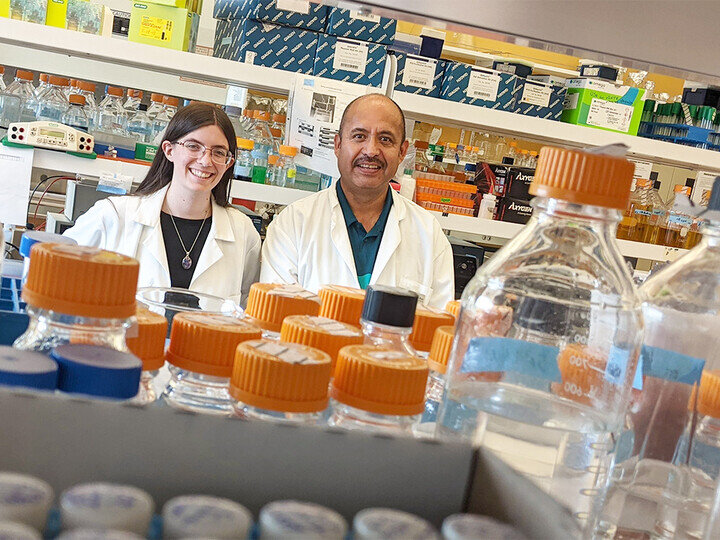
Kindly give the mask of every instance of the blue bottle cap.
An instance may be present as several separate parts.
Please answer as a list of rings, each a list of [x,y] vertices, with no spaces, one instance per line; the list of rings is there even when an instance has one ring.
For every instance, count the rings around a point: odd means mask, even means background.
[[[77,245],[77,242],[71,238],[56,234],[42,231],[28,231],[22,235],[19,250],[20,254],[24,257],[29,257],[32,246],[37,243],[58,243],[70,245]]]
[[[53,390],[57,387],[58,369],[57,364],[45,355],[37,352],[20,350],[7,346],[0,346],[0,385],[25,387],[44,390]]]
[[[79,344],[69,344],[55,347],[49,356],[57,362],[59,367],[58,378],[58,389],[65,392],[85,394],[93,396],[120,399],[128,399],[134,397],[138,392],[142,367],[142,362],[134,355],[95,345]]]

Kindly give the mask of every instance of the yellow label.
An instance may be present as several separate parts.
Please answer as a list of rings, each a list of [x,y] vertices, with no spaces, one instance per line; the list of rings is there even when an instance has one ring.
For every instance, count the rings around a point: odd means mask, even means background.
[[[296,170],[294,169],[288,169],[287,174],[287,178],[295,178],[296,176]]]
[[[173,22],[172,20],[164,19],[157,17],[147,16],[143,16],[140,23],[139,36],[164,42],[170,42],[172,38]]]

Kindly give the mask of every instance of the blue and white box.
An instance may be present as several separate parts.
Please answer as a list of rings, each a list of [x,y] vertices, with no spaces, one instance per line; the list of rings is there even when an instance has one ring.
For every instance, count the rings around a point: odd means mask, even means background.
[[[559,121],[563,110],[563,104],[566,92],[566,88],[546,83],[518,78],[514,92],[515,96],[514,101],[514,112],[526,115]]]
[[[388,45],[392,44],[395,36],[397,21],[389,18],[372,15],[366,15],[356,11],[334,7],[329,12],[326,33],[332,35]]]
[[[327,22],[327,17],[329,8],[326,6],[301,0],[215,0],[213,15],[214,19],[250,19],[268,22],[295,28],[300,28],[320,32],[324,30]]]
[[[514,93],[517,76],[500,72],[486,68],[448,61],[445,68],[445,73],[440,94],[440,98],[484,107],[512,111],[514,104]]]
[[[445,71],[445,67],[446,61],[414,55],[396,53],[395,56],[397,60],[397,69],[394,90],[432,97],[438,97],[442,86],[442,82]]]
[[[230,60],[238,61],[266,67],[307,74],[312,74],[318,38],[318,33],[249,20],[219,20],[216,27],[214,56]]]
[[[379,87],[382,83],[386,59],[387,49],[384,45],[364,42],[324,34],[319,36],[313,71],[313,75],[349,82]]]

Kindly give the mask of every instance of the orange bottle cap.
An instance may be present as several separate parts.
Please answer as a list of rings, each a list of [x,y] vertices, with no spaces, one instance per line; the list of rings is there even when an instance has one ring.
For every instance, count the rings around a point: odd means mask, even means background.
[[[139,306],[136,313],[137,323],[137,332],[136,337],[127,337],[126,342],[128,347],[132,353],[143,361],[143,371],[153,371],[163,367],[165,360],[165,343],[168,323],[166,318]]]
[[[277,164],[279,157],[279,156],[275,154],[271,154],[269,155],[268,156],[268,163],[271,165],[277,165]]]
[[[416,309],[412,333],[409,338],[411,343],[417,350],[426,351],[430,350],[434,335],[437,328],[441,326],[454,325],[455,321],[454,317],[448,312],[441,310],[418,306]]]
[[[699,414],[710,416],[714,418],[720,418],[720,370],[705,370],[702,374],[700,386],[699,398],[697,405]]]
[[[4,74],[5,70],[4,66],[0,66],[0,74]]]
[[[151,101],[154,102],[162,103],[163,99],[164,96],[162,94],[158,93],[151,93]]]
[[[686,194],[684,195],[690,196],[692,191],[690,187],[689,186],[679,185],[675,185],[674,188],[674,193],[678,194],[679,193]]]
[[[254,118],[255,116],[255,112],[257,111],[250,109],[245,109],[242,114],[243,114],[243,116],[250,118]]]
[[[238,148],[239,148],[247,150],[252,150],[254,147],[254,141],[238,137],[236,141],[237,143]]]
[[[282,324],[280,335],[281,341],[301,344],[316,348],[325,352],[330,356],[334,368],[340,348],[345,346],[363,343],[364,335],[357,327],[327,318],[303,315],[293,315],[285,318]]]
[[[69,80],[68,78],[59,76],[51,75],[48,80],[48,81],[51,85],[60,86],[64,87],[69,85]]]
[[[643,188],[647,188],[651,186],[652,186],[652,181],[648,179],[637,179],[636,184],[637,187]]]
[[[591,397],[594,392],[601,392],[604,387],[606,360],[601,353],[592,350],[585,345],[571,344],[561,350],[557,360],[562,382],[553,384],[554,391],[558,395],[588,405],[592,403]]]
[[[119,87],[109,86],[106,91],[107,94],[119,97],[123,97],[123,89]]]
[[[23,300],[33,306],[73,316],[122,319],[132,317],[136,311],[135,297],[139,271],[139,264],[137,260],[121,254],[90,247],[47,243],[38,243],[31,248],[31,262],[26,283],[22,291]]]
[[[282,130],[278,128],[272,128],[271,126],[270,130],[272,137],[278,139],[282,136]]]
[[[336,285],[326,285],[320,289],[319,294],[321,305],[319,312],[320,316],[357,326],[359,326],[365,297],[365,290]]]
[[[624,210],[628,203],[633,175],[635,169],[633,163],[624,158],[547,146],[541,149],[534,178],[529,189],[531,195],[561,199],[572,203],[585,204]]]
[[[254,114],[254,118],[257,119],[265,121],[269,121],[270,119],[270,113],[266,111],[257,110]]]
[[[285,124],[286,122],[286,115],[280,114],[275,114],[271,116],[273,123],[280,123]]]
[[[96,90],[96,86],[94,83],[83,81],[79,81],[79,86],[80,90],[84,91],[93,92],[93,94]]]
[[[261,329],[246,320],[223,315],[199,312],[187,312],[176,315],[173,319],[170,342],[166,355],[167,361],[174,366],[189,371],[217,377],[231,377],[236,347],[242,342],[261,338]]]
[[[237,347],[229,390],[231,396],[246,405],[280,412],[311,413],[324,410],[328,403],[328,389],[331,373],[331,361],[327,354],[317,349],[293,343],[276,342],[268,340],[245,341]]]
[[[41,73],[39,76],[39,80],[42,82],[48,83],[49,75],[45,73]],[[25,73],[30,73],[26,71]]]
[[[297,155],[298,151],[296,147],[284,145],[280,145],[279,149],[279,153],[282,155],[289,156],[293,157]]]
[[[461,304],[459,300],[453,300],[446,303],[445,310],[451,314],[457,320],[460,312]]]
[[[331,387],[331,396],[339,402],[355,408],[378,414],[407,416],[420,414],[424,410],[425,392],[429,371],[426,363],[420,358],[384,348],[371,345],[351,345],[340,350]]]
[[[27,80],[32,81],[34,77],[32,72],[24,70],[17,70],[15,76],[15,77],[23,80]],[[45,82],[47,82],[47,75],[45,75]],[[42,81],[42,74],[41,76],[40,75]]]
[[[163,99],[163,104],[171,106],[177,108],[179,105],[179,98],[170,96],[164,96]]]
[[[72,105],[73,104],[85,105],[86,101],[85,96],[77,94],[71,94],[69,97],[69,101]]]
[[[296,285],[261,283],[255,283],[251,285],[245,314],[256,324],[267,331],[280,332],[283,319],[290,315],[317,315],[319,310],[319,300],[317,296]]]
[[[436,329],[428,357],[428,368],[442,374],[446,374],[448,361],[452,346],[454,337],[454,326],[441,326]]]

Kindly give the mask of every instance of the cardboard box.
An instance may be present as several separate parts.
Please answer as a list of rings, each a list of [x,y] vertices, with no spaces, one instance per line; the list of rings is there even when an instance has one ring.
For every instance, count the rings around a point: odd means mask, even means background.
[[[201,14],[202,6],[202,0],[152,0],[152,3],[160,5],[164,5],[170,7],[174,7],[178,8],[187,9],[192,12],[196,13]]]
[[[214,6],[213,17],[217,19],[250,19],[320,32],[324,31],[326,25],[329,7],[323,5],[297,0],[216,0]]]
[[[475,183],[478,188],[478,193],[483,194],[490,193],[500,197],[506,194],[510,178],[510,167],[505,165],[495,164],[479,162],[476,167]]]
[[[394,90],[433,97],[438,97],[442,86],[442,81],[445,70],[446,61],[433,59],[420,56],[396,53],[397,65],[397,69]]]
[[[45,24],[47,16],[47,0],[10,0],[9,5],[9,14],[10,18],[32,22],[39,24]]]
[[[128,39],[134,42],[143,43],[173,49],[194,52],[199,26],[199,15],[187,9],[135,1],[132,6]]]
[[[137,143],[135,147],[135,159],[142,161],[148,162],[152,162],[156,155],[158,150],[158,146],[142,143]]]
[[[447,62],[439,98],[485,107],[504,110],[512,110],[514,105],[514,91],[517,79],[515,75],[504,73],[489,69],[456,62]]]
[[[221,58],[312,75],[318,38],[316,33],[308,31],[249,20],[219,20],[216,27],[215,44],[213,55]]]
[[[393,43],[396,30],[397,20],[373,15],[364,15],[357,11],[334,7],[329,12],[326,33],[332,35],[388,45]]]
[[[514,111],[521,114],[553,120],[560,120],[563,111],[563,107],[566,90],[564,87],[555,86],[551,84],[518,78],[514,91]]]
[[[0,0],[0,17],[10,18],[10,0]]]
[[[568,80],[567,89],[561,120],[569,123],[594,127],[604,130],[636,135],[643,111],[645,90],[627,86],[622,86],[604,80],[579,78]]]
[[[68,0],[47,0],[47,8],[45,24],[49,26],[53,26],[62,28],[66,28],[66,20],[68,5]]]
[[[66,28],[71,30],[98,35],[102,33],[103,28],[105,21],[105,15],[108,10],[104,5],[92,3],[86,0],[67,0],[68,4],[67,7]]]
[[[382,82],[386,58],[387,48],[383,45],[370,43],[332,36],[320,35],[314,62],[313,75],[323,77],[370,86],[380,86]]]
[[[524,201],[530,201],[532,197],[529,193],[529,188],[534,178],[535,170],[530,168],[520,167],[511,167],[509,171],[506,193],[507,197]]]
[[[511,61],[505,61],[497,60],[493,62],[493,69],[504,73],[513,74],[525,78],[531,75],[532,71],[532,66],[523,62]]]
[[[528,222],[532,214],[532,206],[526,201],[516,199],[509,197],[502,197],[498,199],[498,203],[496,211],[496,219],[507,222],[525,224]]]

